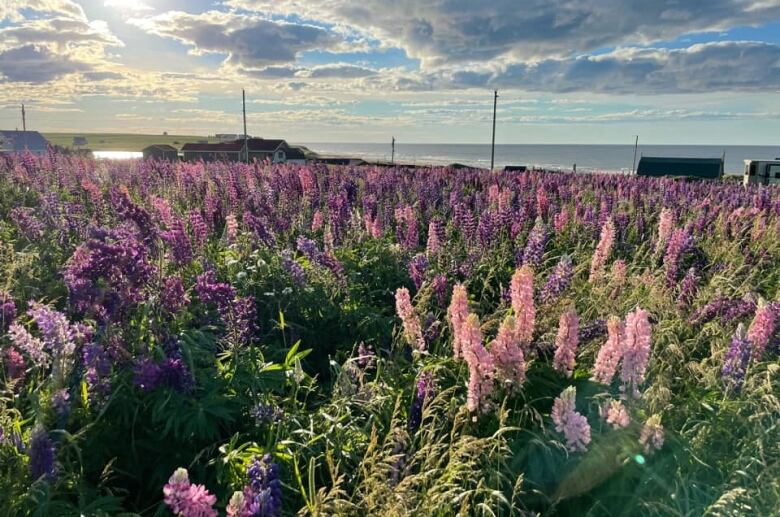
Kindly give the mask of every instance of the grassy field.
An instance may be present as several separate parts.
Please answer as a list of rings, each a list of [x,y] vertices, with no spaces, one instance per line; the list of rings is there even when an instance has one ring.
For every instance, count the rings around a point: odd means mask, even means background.
[[[202,136],[190,135],[163,135],[141,134],[101,133],[44,133],[44,137],[54,144],[64,147],[71,147],[74,136],[83,136],[87,139],[88,143],[85,147],[94,151],[141,151],[144,147],[154,144],[168,144],[180,149],[184,143],[206,140],[213,141],[215,139]]]

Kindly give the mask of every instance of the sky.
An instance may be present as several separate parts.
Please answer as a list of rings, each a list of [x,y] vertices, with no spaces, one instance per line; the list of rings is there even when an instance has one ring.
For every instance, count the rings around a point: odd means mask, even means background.
[[[627,144],[638,134],[644,144],[716,144],[777,145],[780,141],[780,0],[495,0],[489,3],[461,0],[1,0],[0,5],[0,130],[21,127],[20,104],[26,104],[28,128],[42,131],[207,134],[241,132],[241,90],[246,88],[248,132],[254,136],[285,138],[293,142],[384,142],[457,143],[489,143],[494,90],[499,90],[497,144],[572,143]]]

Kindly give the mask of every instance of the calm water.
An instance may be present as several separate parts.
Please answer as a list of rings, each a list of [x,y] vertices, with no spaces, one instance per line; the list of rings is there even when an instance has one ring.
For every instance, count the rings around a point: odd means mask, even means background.
[[[97,159],[120,160],[134,159],[143,158],[143,152],[124,151],[94,151],[93,156]]]
[[[576,162],[578,170],[597,170],[610,171],[631,170],[635,147],[629,145],[496,145],[495,167],[510,165],[534,165],[546,167],[571,169]],[[479,144],[412,144],[396,143],[395,159],[399,162],[423,164],[427,163],[438,164],[460,163],[473,166],[490,167],[490,146]],[[640,155],[678,157],[719,157],[725,152],[726,157],[725,170],[732,173],[743,173],[743,159],[780,158],[780,146],[713,146],[639,145],[637,163]],[[312,150],[324,154],[348,155],[375,160],[390,160],[390,144],[311,143],[306,145]]]

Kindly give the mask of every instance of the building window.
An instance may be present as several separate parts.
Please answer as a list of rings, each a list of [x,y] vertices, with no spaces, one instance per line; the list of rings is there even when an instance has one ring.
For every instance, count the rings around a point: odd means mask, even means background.
[[[749,175],[751,176],[755,176],[756,174],[757,164],[754,162],[753,161],[750,165],[749,170]]]

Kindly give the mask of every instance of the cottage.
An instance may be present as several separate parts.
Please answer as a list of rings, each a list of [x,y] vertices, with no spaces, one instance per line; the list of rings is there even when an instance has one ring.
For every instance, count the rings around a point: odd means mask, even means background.
[[[36,155],[42,155],[46,153],[50,144],[39,132],[35,131],[0,130],[0,153],[18,153],[29,152]]]
[[[743,181],[744,185],[757,184],[761,185],[780,184],[780,158],[773,160],[744,160],[745,165]]]
[[[181,148],[184,161],[194,161],[201,160],[206,162],[217,161],[240,161],[243,155],[244,144],[240,141],[226,143],[187,143]]]
[[[706,179],[718,179],[723,176],[724,166],[723,158],[686,158],[664,157],[643,157],[640,160],[637,170],[637,176],[643,176],[658,177],[669,176],[686,177]]]
[[[268,161],[275,163],[283,163],[287,162],[287,154],[290,148],[285,140],[277,139],[252,138],[247,140],[249,160]]]
[[[150,159],[170,161],[178,161],[178,150],[173,146],[165,144],[154,144],[144,148],[142,151],[144,160]]]

